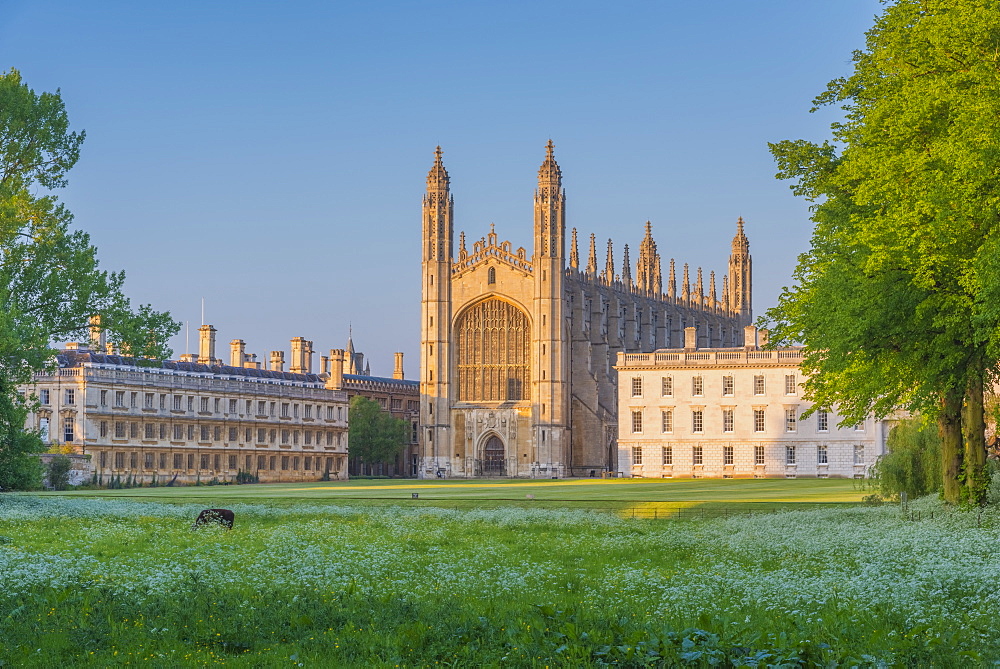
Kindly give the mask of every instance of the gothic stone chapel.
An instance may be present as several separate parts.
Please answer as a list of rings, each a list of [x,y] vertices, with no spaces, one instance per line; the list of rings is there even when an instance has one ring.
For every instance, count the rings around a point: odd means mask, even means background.
[[[665,293],[662,286],[660,257],[648,221],[634,273],[626,244],[619,274],[614,268],[612,243],[609,239],[605,267],[598,269],[594,235],[590,236],[587,265],[581,266],[574,228],[566,257],[565,192],[550,140],[534,197],[534,252],[499,240],[493,228],[468,249],[462,232],[455,255],[451,185],[438,146],[423,201],[420,423],[424,432],[420,476],[511,477],[586,476],[617,468],[617,409],[616,354],[683,346],[684,328],[697,327],[698,348],[740,346],[743,327],[751,323],[751,259],[742,219],[738,221],[727,275],[721,278],[721,299],[717,296],[715,272],[709,273],[707,291],[700,267],[692,284],[685,263],[678,292],[674,263],[671,259]]]

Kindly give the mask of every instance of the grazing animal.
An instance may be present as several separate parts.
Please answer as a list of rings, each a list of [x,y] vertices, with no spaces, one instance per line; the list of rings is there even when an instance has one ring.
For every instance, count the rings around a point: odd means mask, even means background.
[[[192,530],[197,529],[203,525],[211,523],[216,523],[228,529],[232,529],[234,521],[234,511],[226,509],[208,509],[201,511],[194,524]]]

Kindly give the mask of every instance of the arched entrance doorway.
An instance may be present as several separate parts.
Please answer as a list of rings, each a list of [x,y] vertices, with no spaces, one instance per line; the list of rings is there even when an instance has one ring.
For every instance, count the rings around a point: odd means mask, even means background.
[[[483,474],[486,476],[505,476],[505,451],[503,443],[499,437],[495,435],[491,435],[485,442],[483,456]]]

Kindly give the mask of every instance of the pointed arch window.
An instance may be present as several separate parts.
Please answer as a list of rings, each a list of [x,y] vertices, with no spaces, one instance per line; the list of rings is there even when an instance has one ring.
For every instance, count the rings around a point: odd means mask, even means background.
[[[488,272],[488,284],[492,285],[496,283],[496,271],[495,267],[489,267]]]
[[[462,314],[456,326],[458,386],[459,401],[501,401],[529,399],[530,379],[529,355],[530,347],[530,328],[527,315],[514,305],[493,297],[475,305]]]

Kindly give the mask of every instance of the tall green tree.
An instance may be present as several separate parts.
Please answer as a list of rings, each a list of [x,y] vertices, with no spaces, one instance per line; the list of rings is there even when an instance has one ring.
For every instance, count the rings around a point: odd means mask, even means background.
[[[866,48],[856,52],[851,76],[833,80],[814,105],[841,105],[845,119],[832,125],[832,138],[820,144],[795,139],[770,145],[783,179],[794,179],[793,191],[811,201],[815,227],[810,250],[800,257],[793,288],[786,288],[777,307],[768,313],[777,341],[801,341],[806,346],[804,368],[810,374],[807,395],[821,406],[837,406],[850,423],[870,413],[883,417],[900,408],[936,416],[941,439],[943,491],[948,502],[985,501],[984,393],[996,377],[1000,338],[1000,308],[991,296],[1000,293],[997,256],[1000,215],[1000,62],[1000,3],[996,0],[891,0],[866,36]]]
[[[100,270],[95,249],[86,233],[71,228],[72,213],[51,193],[67,184],[66,173],[78,160],[84,132],[71,132],[65,107],[59,92],[35,94],[22,80],[18,70],[0,74],[0,488],[27,487],[40,471],[31,453],[39,449],[40,440],[22,431],[30,398],[17,393],[17,386],[30,381],[32,374],[53,364],[53,342],[85,336],[89,316],[99,313],[112,341],[124,352],[139,358],[165,358],[171,354],[166,342],[180,327],[168,314],[155,311],[146,304],[134,310],[121,290],[125,274]]]
[[[351,398],[349,406],[349,453],[351,458],[357,458],[366,465],[393,462],[405,446],[409,428],[407,421],[395,418],[389,413],[383,410],[378,403],[361,396],[357,395]]]

